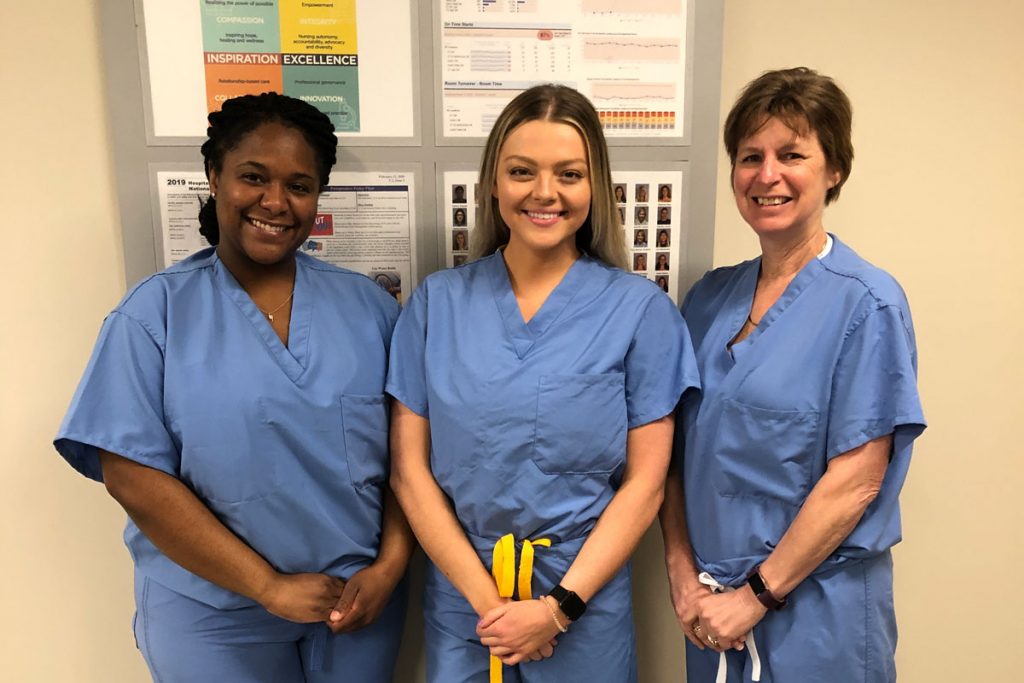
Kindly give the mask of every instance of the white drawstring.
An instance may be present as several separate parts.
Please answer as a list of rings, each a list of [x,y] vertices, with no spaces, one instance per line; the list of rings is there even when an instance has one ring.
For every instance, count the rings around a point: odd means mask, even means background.
[[[752,681],[760,681],[761,675],[761,665],[752,628],[746,637],[746,645],[750,654],[752,666]],[[700,583],[709,587],[713,593],[729,592],[736,589],[722,585],[706,572],[701,572],[698,577]],[[723,650],[720,654],[719,666],[715,683],[726,683],[728,666],[726,654]]]

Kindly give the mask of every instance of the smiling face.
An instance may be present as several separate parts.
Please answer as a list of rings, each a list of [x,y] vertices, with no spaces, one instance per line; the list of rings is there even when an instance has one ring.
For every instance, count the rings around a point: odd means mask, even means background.
[[[822,218],[826,194],[839,180],[840,174],[829,169],[826,157],[815,133],[809,130],[801,135],[773,116],[740,143],[732,176],[734,197],[741,216],[761,236],[787,234],[796,237],[810,235],[822,229]]]
[[[591,188],[586,148],[583,138],[573,126],[555,121],[531,120],[518,126],[508,134],[498,153],[496,180],[492,192],[497,201],[499,214],[511,233],[505,255],[509,258],[526,251],[575,259],[577,254],[575,235],[590,214]]]
[[[237,276],[239,269],[276,265],[291,258],[310,233],[316,216],[320,184],[315,152],[298,130],[276,123],[262,124],[243,137],[235,147],[225,153],[220,169],[211,169],[209,174],[211,193],[216,196],[217,218],[220,229],[219,256]]]

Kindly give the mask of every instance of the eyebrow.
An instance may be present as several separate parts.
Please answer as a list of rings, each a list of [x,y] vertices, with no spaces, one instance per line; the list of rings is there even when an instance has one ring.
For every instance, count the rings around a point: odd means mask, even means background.
[[[239,162],[238,167],[247,166],[251,166],[263,172],[267,172],[268,170],[266,166],[259,162],[250,160]],[[294,173],[288,176],[289,178],[294,179],[299,178],[308,179],[316,181],[316,177],[305,173],[300,172],[298,173]]]
[[[797,136],[779,147],[780,150],[787,150],[809,144],[809,142],[805,137]],[[764,147],[751,145],[744,145],[739,147],[738,152],[760,151]]]
[[[516,160],[533,165],[537,165],[537,163],[534,159],[520,155],[510,155],[501,159],[507,162],[508,161]],[[558,162],[555,166],[565,166],[575,164],[582,164],[586,165],[586,160],[582,158],[578,158],[574,159],[571,159]]]

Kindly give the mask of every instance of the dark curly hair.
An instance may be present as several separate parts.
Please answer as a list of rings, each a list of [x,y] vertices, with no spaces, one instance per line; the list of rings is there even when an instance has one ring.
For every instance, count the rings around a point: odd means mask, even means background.
[[[239,144],[244,136],[266,123],[277,123],[298,130],[314,151],[321,189],[327,185],[330,172],[336,161],[336,150],[338,142],[333,125],[327,115],[305,101],[277,93],[269,92],[258,95],[246,95],[227,100],[220,111],[210,113],[208,117],[207,141],[201,147],[207,178],[212,170],[220,173],[225,155]],[[200,232],[212,246],[219,243],[219,226],[217,220],[215,199],[211,196],[201,207],[199,214]]]

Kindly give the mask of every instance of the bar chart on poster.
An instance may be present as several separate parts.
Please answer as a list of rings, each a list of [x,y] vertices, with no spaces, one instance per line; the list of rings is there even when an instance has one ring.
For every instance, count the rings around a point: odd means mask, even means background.
[[[537,82],[555,82],[573,87],[588,95],[598,109],[607,135],[613,138],[682,138],[685,128],[688,16],[688,4],[682,0],[443,0],[440,31],[442,135],[451,138],[485,137],[501,108],[514,96]]]

